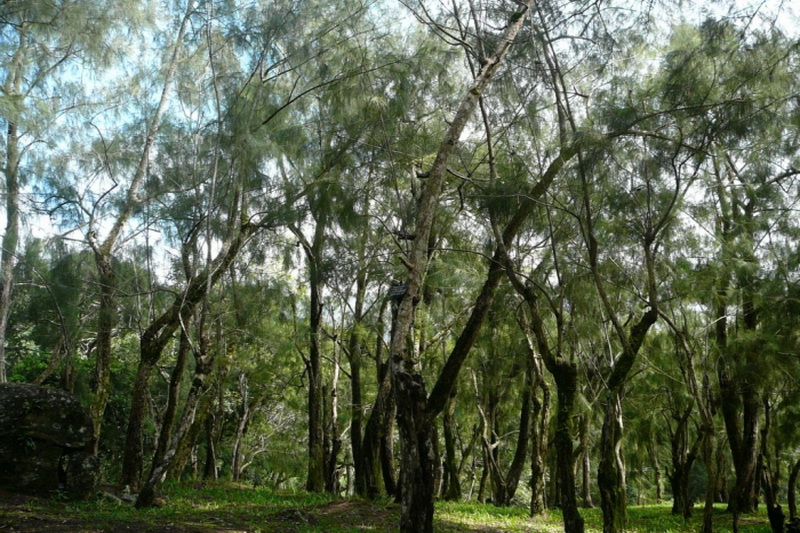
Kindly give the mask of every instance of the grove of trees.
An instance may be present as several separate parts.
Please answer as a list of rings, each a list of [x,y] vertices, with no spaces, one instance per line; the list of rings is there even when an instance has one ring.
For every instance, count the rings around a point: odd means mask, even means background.
[[[138,507],[150,507],[165,479],[216,479],[401,502],[403,532],[432,532],[435,499],[466,499],[529,506],[532,515],[559,507],[567,533],[584,531],[581,507],[601,506],[605,533],[625,531],[627,504],[671,500],[673,513],[690,517],[695,500],[704,502],[704,532],[711,532],[712,505],[725,502],[735,531],[741,516],[766,505],[773,532],[797,514],[796,487],[800,469],[800,68],[798,22],[788,3],[703,3],[525,0],[124,0],[0,0],[0,63],[4,225],[0,287],[0,379],[60,387],[78,395],[91,413],[105,480],[134,489]]]

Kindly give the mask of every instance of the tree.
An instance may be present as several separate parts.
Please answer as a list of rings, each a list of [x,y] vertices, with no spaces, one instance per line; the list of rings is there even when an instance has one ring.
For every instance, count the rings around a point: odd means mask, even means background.
[[[59,138],[65,117],[81,106],[88,105],[76,84],[60,82],[69,76],[67,69],[80,59],[88,66],[103,66],[108,59],[102,35],[113,35],[123,20],[135,27],[137,10],[131,6],[118,10],[90,0],[72,0],[46,5],[36,2],[16,2],[0,6],[0,48],[5,59],[2,64],[2,92],[0,96],[0,111],[6,124],[4,141],[3,168],[5,194],[6,226],[2,241],[0,293],[0,383],[6,382],[6,334],[14,284],[14,268],[21,231],[20,224],[21,196],[39,151],[46,151],[42,146]]]
[[[512,15],[508,26],[492,55],[481,59],[482,65],[471,87],[461,101],[430,168],[426,173],[425,182],[416,206],[414,230],[415,237],[406,265],[409,271],[405,283],[405,292],[401,298],[390,347],[390,365],[398,413],[398,423],[401,446],[401,489],[402,511],[400,529],[404,532],[432,532],[434,465],[432,418],[442,407],[432,410],[426,406],[427,398],[423,377],[415,357],[411,338],[416,308],[420,300],[421,290],[429,260],[429,239],[449,160],[467,123],[478,104],[479,97],[499,68],[516,35],[522,27],[530,7],[530,1]]]

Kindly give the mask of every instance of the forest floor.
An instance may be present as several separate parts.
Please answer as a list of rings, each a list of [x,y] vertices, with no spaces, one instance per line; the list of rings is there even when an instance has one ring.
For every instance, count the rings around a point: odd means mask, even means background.
[[[136,511],[134,505],[112,498],[113,488],[107,488],[105,496],[89,502],[70,502],[57,498],[39,498],[0,491],[0,533],[260,533],[274,532],[295,533],[393,532],[397,530],[400,509],[397,504],[387,501],[372,502],[301,493],[277,493],[264,489],[219,482],[169,485],[164,490],[165,501],[162,507]],[[436,508],[435,531],[446,533],[547,533],[563,531],[558,511],[543,517],[530,518],[523,507],[498,508],[485,504],[441,502]],[[671,515],[667,504],[629,507],[629,533],[687,533],[699,530],[701,510],[697,509],[694,518],[687,522]],[[741,533],[768,533],[770,529],[765,515],[743,517],[740,523]],[[583,510],[588,533],[602,532],[601,515],[597,509]],[[731,532],[731,517],[720,508],[717,512],[714,531]]]

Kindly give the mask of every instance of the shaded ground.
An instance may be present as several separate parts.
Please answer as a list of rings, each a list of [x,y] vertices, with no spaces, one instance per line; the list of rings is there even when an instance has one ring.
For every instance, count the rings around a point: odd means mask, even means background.
[[[314,506],[287,507],[285,501],[271,506],[254,504],[241,501],[218,501],[214,494],[193,493],[188,507],[183,503],[170,510],[171,503],[164,508],[141,511],[134,510],[131,503],[107,501],[75,504],[52,498],[45,498],[16,494],[0,490],[0,533],[12,532],[25,533],[119,533],[229,533],[329,531],[393,531],[399,519],[399,508],[396,504],[383,505],[359,501],[337,501]]]
[[[40,498],[16,494],[0,490],[0,533],[268,533],[358,533],[364,531],[388,533],[397,531],[400,510],[398,505],[387,501],[372,502],[335,499],[329,496],[299,493],[278,493],[242,485],[219,483],[183,483],[167,487],[165,493],[166,504],[160,508],[136,510],[131,502],[118,499],[123,495],[112,487],[105,487],[97,501],[70,502],[57,498]],[[563,529],[559,513],[554,511],[545,516],[531,518],[524,507],[501,508],[475,503],[442,502],[436,506],[435,530],[439,533],[560,533]],[[669,505],[629,508],[629,532],[634,533],[690,533],[698,530],[700,522],[697,516],[688,522],[670,514]],[[766,516],[757,515],[742,518],[740,533],[769,533]],[[602,518],[598,509],[581,511],[587,522],[587,533],[599,533],[602,529]],[[730,516],[721,508],[715,511],[715,531],[730,533]]]

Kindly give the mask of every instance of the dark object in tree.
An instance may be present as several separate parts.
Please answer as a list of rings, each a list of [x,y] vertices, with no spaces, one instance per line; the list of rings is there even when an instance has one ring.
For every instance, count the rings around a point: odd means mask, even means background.
[[[398,280],[394,280],[389,290],[388,296],[393,303],[399,302],[407,292],[408,288],[406,283]]]
[[[96,488],[100,462],[91,452],[93,428],[89,415],[77,398],[63,391],[34,385],[13,383],[0,385],[0,480],[0,487],[15,491],[44,495],[60,492],[74,499],[83,499],[92,495]]]

